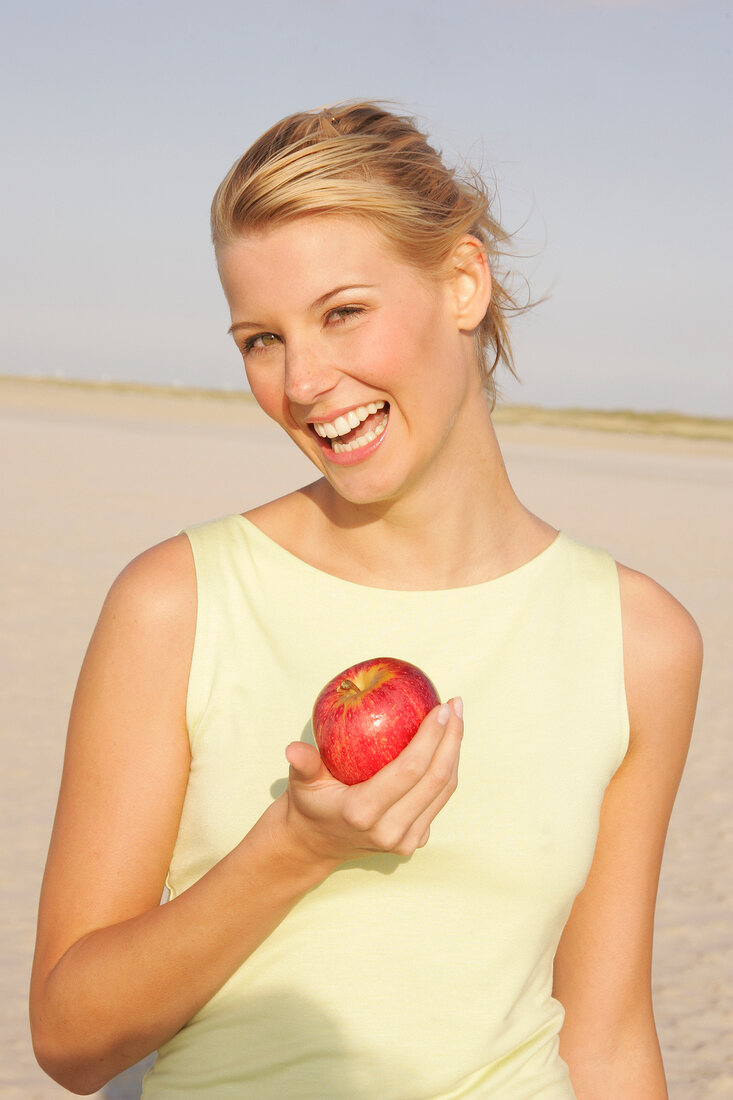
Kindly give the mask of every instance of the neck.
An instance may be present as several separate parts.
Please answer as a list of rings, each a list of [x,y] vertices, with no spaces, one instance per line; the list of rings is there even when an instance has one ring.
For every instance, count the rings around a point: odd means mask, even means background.
[[[478,415],[470,433],[461,433],[461,460],[452,455],[421,484],[396,500],[359,505],[338,496],[324,479],[304,491],[328,521],[338,559],[348,563],[353,578],[381,587],[424,589],[468,585],[505,574],[539,552],[551,541],[554,531],[527,511],[517,498],[510,483],[487,407],[483,402],[485,412]]]

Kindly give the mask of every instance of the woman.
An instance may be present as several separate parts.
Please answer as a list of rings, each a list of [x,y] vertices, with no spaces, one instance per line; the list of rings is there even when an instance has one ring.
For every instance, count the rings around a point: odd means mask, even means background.
[[[146,1097],[418,1098],[479,1097],[650,1100],[667,1096],[649,992],[653,915],[664,837],[690,738],[701,660],[699,633],[687,613],[653,581],[572,540],[523,508],[510,486],[492,427],[493,371],[500,359],[511,365],[506,316],[514,304],[496,275],[503,233],[490,216],[484,189],[449,172],[412,122],[367,103],[288,118],[264,135],[229,173],[213,200],[212,225],[219,269],[252,393],[320,471],[315,483],[247,513],[197,527],[144,553],[121,574],[108,596],[84,663],[72,711],[64,775],[41,902],[30,1008],[37,1054],[46,1071],[71,1090],[87,1093],[156,1048],[160,1055],[142,1093]],[[328,774],[308,734],[309,710],[320,687],[344,667],[374,655],[413,660],[435,681],[442,698],[401,756],[364,784],[346,788]],[[172,900],[157,905],[165,881]]]

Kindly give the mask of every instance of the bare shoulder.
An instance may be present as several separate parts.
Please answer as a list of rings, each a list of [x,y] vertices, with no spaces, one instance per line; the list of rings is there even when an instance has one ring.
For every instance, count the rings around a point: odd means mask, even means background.
[[[701,636],[695,620],[679,601],[649,576],[617,562],[625,630],[630,630],[629,640],[640,644],[645,640],[656,645],[666,639],[673,650],[681,645],[684,651],[701,652]]]
[[[185,702],[195,634],[197,606],[195,571],[191,547],[186,535],[178,535],[145,551],[128,564],[113,583],[102,608],[83,663],[71,711],[66,762],[73,761],[77,748],[86,753],[111,753],[111,744],[127,755],[159,753],[162,757],[175,753],[184,772],[188,750],[185,723]]]
[[[136,621],[164,624],[196,615],[196,581],[192,551],[187,536],[180,534],[154,546],[134,558],[121,572],[111,587],[103,611],[117,617],[121,614],[129,615]]]
[[[150,713],[159,713],[165,704],[179,715],[183,713],[195,635],[197,610],[196,576],[191,546],[186,535],[177,535],[141,553],[126,566],[113,583],[105,600],[82,666],[73,704],[69,734],[72,739],[77,732],[77,717],[88,710],[108,711],[112,700],[116,713],[123,713],[131,708],[135,697],[151,709]],[[111,728],[110,716],[105,716],[104,728]],[[137,723],[137,729],[145,729],[148,723]]]
[[[105,600],[82,666],[73,705],[69,735],[73,739],[77,733],[79,713],[109,710],[112,700],[117,713],[132,707],[133,687],[139,699],[175,702],[179,713],[185,696],[195,633],[197,605],[195,571],[192,552],[186,535],[178,535],[145,551],[127,565],[113,583]],[[105,729],[111,724],[105,719]]]
[[[701,634],[693,617],[667,590],[646,575],[618,564],[624,646],[624,666],[632,739],[645,729],[651,737],[656,731],[671,736],[673,730],[686,745],[689,740],[701,673],[703,648]]]

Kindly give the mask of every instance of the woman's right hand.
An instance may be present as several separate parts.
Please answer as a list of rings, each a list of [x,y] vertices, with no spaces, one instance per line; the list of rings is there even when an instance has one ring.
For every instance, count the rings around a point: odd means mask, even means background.
[[[294,742],[287,747],[286,755],[290,768],[285,822],[291,839],[302,849],[304,858],[339,863],[362,857],[365,853],[388,852],[408,856],[428,842],[431,823],[456,789],[461,740],[463,735],[462,702],[456,698],[434,708],[425,718],[414,737],[398,756],[368,780],[351,786],[341,783],[329,773],[315,747],[303,742]]]

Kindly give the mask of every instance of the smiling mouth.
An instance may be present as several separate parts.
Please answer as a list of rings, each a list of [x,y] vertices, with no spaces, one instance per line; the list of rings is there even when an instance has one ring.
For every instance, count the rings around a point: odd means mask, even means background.
[[[356,450],[369,444],[386,429],[389,415],[389,403],[384,401],[379,401],[356,408],[330,422],[317,422],[310,424],[313,430],[336,454]]]

